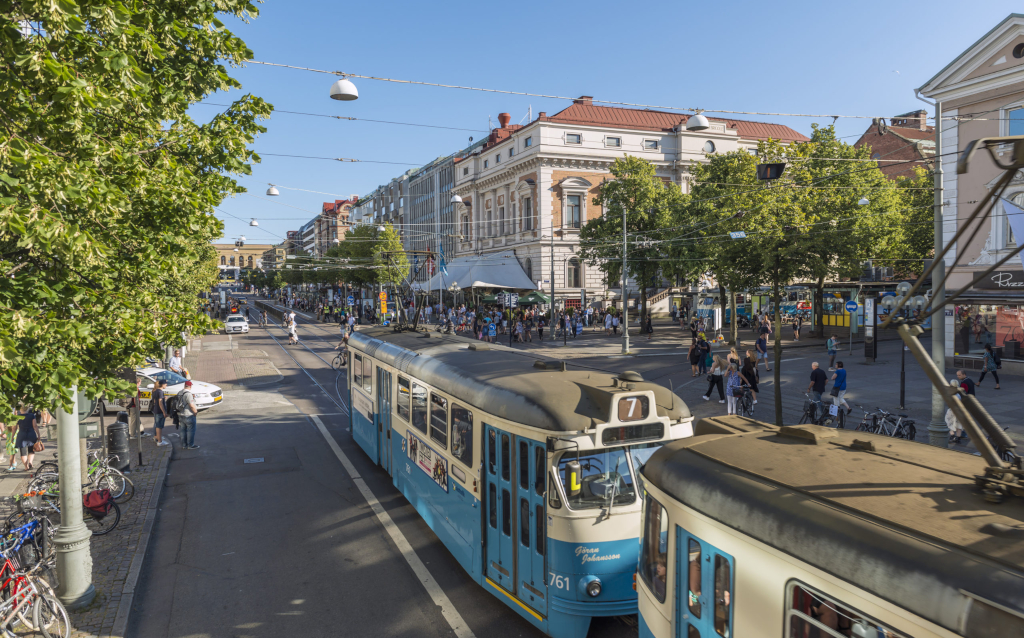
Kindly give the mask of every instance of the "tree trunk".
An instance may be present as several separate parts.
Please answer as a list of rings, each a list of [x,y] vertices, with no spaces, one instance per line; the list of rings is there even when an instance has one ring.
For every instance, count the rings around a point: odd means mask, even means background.
[[[736,296],[733,290],[728,290],[731,317],[730,328],[731,335],[730,338],[730,345],[736,347],[739,352],[740,344],[738,338],[738,319],[736,303]]]
[[[781,379],[780,364],[782,352],[781,339],[781,303],[779,273],[777,264],[774,274],[773,291],[774,303],[775,307],[774,344],[773,352],[774,356],[773,367],[774,377],[775,422],[778,427],[783,427]],[[778,264],[778,255],[775,260]]]
[[[820,276],[817,281],[814,294],[814,305],[813,332],[814,336],[820,337],[824,337],[823,314],[823,298],[824,276]]]

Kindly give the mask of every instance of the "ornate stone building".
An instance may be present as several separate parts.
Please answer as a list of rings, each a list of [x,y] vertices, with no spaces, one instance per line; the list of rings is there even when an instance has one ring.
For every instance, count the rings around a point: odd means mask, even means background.
[[[608,169],[614,160],[627,154],[648,159],[656,165],[658,176],[689,191],[689,166],[705,160],[706,154],[755,149],[759,141],[772,137],[788,144],[808,138],[783,125],[710,118],[710,128],[696,132],[686,131],[687,114],[597,106],[585,95],[552,117],[543,112],[526,126],[509,125],[509,114],[499,114],[500,127],[492,131],[486,144],[455,163],[455,193],[463,199],[462,209],[454,211],[458,226],[458,256],[514,255],[528,277],[549,294],[553,280],[556,299],[564,299],[567,306],[577,306],[585,289],[588,302],[608,302],[619,298],[619,288],[608,289],[598,267],[588,267],[576,256],[582,224],[603,214],[593,202],[602,181],[613,178]]]

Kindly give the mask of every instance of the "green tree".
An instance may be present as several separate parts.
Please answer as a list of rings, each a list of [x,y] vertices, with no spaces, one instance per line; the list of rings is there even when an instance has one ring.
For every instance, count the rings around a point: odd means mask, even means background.
[[[253,54],[216,16],[220,13],[247,20],[257,13],[248,0],[65,0],[56,2],[0,2],[0,86],[0,244],[0,342],[0,415],[10,412],[19,401],[44,406],[60,402],[70,408],[70,387],[75,385],[94,396],[104,391],[116,396],[130,388],[114,374],[118,369],[139,364],[146,355],[160,354],[161,344],[178,342],[182,332],[203,332],[213,325],[200,311],[196,293],[216,281],[208,241],[222,235],[222,225],[212,212],[228,194],[243,192],[230,175],[249,173],[249,162],[259,159],[247,147],[263,129],[257,122],[271,113],[269,104],[247,95],[204,124],[189,117],[187,109],[213,92],[241,88],[224,66],[241,64]]]
[[[680,196],[678,186],[665,184],[655,173],[655,166],[646,160],[629,155],[615,160],[609,170],[616,179],[603,182],[593,204],[604,207],[604,215],[586,222],[581,229],[579,255],[591,266],[597,265],[604,274],[606,283],[612,287],[622,278],[623,228],[624,216],[627,236],[627,275],[636,281],[640,294],[640,308],[647,309],[647,288],[654,285],[660,274],[665,252],[662,242],[671,218],[671,210]]]

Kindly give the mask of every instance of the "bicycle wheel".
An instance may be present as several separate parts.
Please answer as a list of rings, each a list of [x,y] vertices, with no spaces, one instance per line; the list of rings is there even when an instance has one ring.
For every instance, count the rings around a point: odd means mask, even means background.
[[[340,354],[335,356],[332,362],[332,369],[337,370],[341,367],[342,357]]]
[[[846,412],[840,407],[837,417],[836,424],[837,429],[845,429],[846,419]]]
[[[86,527],[91,531],[93,535],[103,535],[108,533],[116,527],[120,519],[120,509],[115,501],[109,512],[101,518],[97,518],[89,511],[83,508],[83,516]]]
[[[44,461],[39,464],[37,469],[34,473],[34,476],[38,476],[45,473],[59,474],[59,466],[57,461]]]
[[[905,438],[906,440],[913,441],[916,439],[916,428],[913,424],[909,424],[904,427],[903,434],[902,438]]]
[[[34,604],[32,611],[32,619],[36,629],[46,638],[69,638],[71,631],[71,625],[68,613],[62,604],[53,596],[49,594],[41,594]]]
[[[798,422],[798,424],[808,424],[813,423],[813,419],[812,419],[807,411],[805,411]]]
[[[98,489],[108,489],[115,501],[120,504],[129,501],[134,495],[135,491],[134,484],[127,477],[117,470],[112,469],[104,470],[104,472],[97,482]]]

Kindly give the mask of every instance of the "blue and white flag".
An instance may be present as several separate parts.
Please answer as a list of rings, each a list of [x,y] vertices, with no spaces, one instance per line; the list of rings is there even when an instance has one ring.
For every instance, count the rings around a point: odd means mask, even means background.
[[[439,267],[441,272],[444,276],[448,276],[448,272],[446,266],[446,262],[444,254],[443,245],[439,244],[440,261],[440,265]]]
[[[1012,231],[1014,238],[1017,242],[1024,241],[1024,210],[1015,204],[1003,198],[1002,201],[1007,220]],[[1024,264],[1024,253],[1019,254],[1023,266]]]

